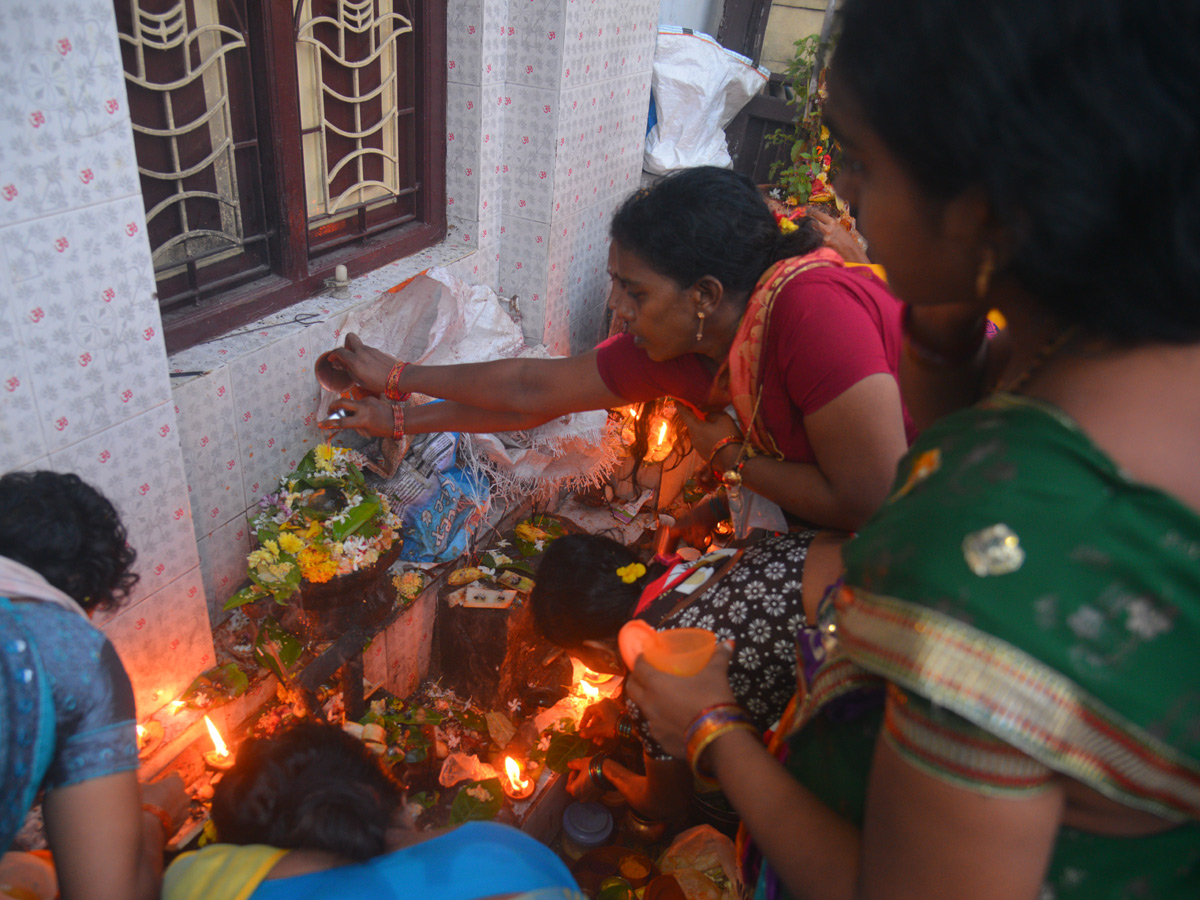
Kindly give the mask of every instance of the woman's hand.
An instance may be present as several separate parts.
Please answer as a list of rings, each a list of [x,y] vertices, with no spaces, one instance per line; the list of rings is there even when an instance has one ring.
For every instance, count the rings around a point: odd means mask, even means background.
[[[341,418],[329,418],[318,421],[318,427],[324,430],[336,431],[350,429],[365,437],[391,437],[394,429],[394,418],[392,408],[389,402],[377,397],[370,397],[359,400],[338,400],[331,403],[330,412],[345,411],[345,416]]]
[[[647,719],[652,734],[665,751],[679,759],[686,758],[686,732],[690,724],[704,709],[715,704],[737,702],[728,683],[727,669],[734,650],[730,641],[719,644],[707,665],[696,675],[684,678],[660,672],[640,656],[630,675],[626,690]]]
[[[806,214],[813,220],[822,236],[825,245],[832,249],[849,262],[867,264],[871,262],[863,247],[859,233],[855,230],[848,230],[839,221],[819,210],[810,207]]]
[[[355,382],[375,394],[381,394],[386,386],[388,375],[397,362],[395,358],[367,345],[354,333],[347,333],[344,347],[333,350],[329,357],[334,367],[346,371],[354,378]]]
[[[178,773],[174,772],[157,781],[140,783],[140,787],[142,802],[164,810],[170,817],[174,827],[174,831],[178,831],[187,817],[190,800],[185,790],[183,780]],[[165,835],[168,841],[172,834]]]
[[[623,710],[620,704],[610,698],[605,698],[588,707],[581,716],[578,732],[581,737],[597,742],[613,739],[617,736],[617,724]]]
[[[680,405],[678,412],[689,433],[693,447],[702,459],[708,459],[714,446],[725,437],[734,437],[738,442],[742,440],[741,431],[732,417],[725,413],[714,413],[703,419],[695,415],[691,411]],[[741,448],[740,443],[730,443],[719,452],[719,463],[727,453],[731,463]]]
[[[584,757],[568,761],[568,770],[567,791],[575,799],[582,802],[589,802],[597,800],[603,792],[590,777],[588,770],[592,757]]]

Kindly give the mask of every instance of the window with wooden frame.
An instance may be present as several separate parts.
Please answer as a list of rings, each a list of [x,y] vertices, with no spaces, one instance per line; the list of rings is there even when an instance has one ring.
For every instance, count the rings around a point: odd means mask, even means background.
[[[148,229],[168,350],[182,349],[259,318],[318,292],[340,263],[354,276],[433,244],[445,235],[445,0],[116,0],[117,20]]]

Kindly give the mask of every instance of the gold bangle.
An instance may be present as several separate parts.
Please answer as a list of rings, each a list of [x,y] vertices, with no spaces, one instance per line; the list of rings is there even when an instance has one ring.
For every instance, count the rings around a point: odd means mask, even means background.
[[[710,770],[706,770],[700,765],[703,754],[716,739],[728,733],[739,730],[745,730],[758,736],[758,731],[750,722],[742,720],[735,720],[716,726],[700,737],[694,747],[689,747],[689,763],[696,781],[703,786],[711,788],[718,786],[718,781]]]
[[[146,803],[142,803],[142,811],[156,817],[162,826],[165,844],[174,834],[176,829],[170,815],[162,808],[152,804]]]
[[[727,435],[716,442],[710,452],[708,460],[708,466],[715,474],[719,474],[716,468],[715,463],[717,454],[728,445],[732,443],[745,443],[741,435]]]

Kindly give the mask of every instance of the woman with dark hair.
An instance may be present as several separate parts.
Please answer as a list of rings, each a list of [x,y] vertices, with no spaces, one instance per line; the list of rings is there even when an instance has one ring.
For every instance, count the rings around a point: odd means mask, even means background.
[[[823,590],[839,576],[841,537],[831,532],[816,533],[800,531],[762,538],[744,550],[720,549],[691,562],[644,567],[632,549],[602,535],[565,535],[551,544],[540,562],[530,602],[536,626],[546,640],[565,649],[594,671],[624,676],[626,670],[617,646],[617,634],[626,622],[638,618],[660,631],[678,628],[703,628],[737,644],[729,669],[729,681],[738,701],[761,731],[771,728],[779,719],[794,690],[795,665],[794,633],[807,622],[806,609],[814,611]],[[653,739],[637,707],[603,700],[584,711],[579,734],[600,743],[623,737],[641,742],[645,774],[637,774],[603,752],[573,762],[568,789],[578,800],[596,799],[605,788],[614,787],[638,813],[664,820],[678,819],[686,810],[693,783],[685,761],[670,755]]]
[[[849,531],[861,524],[882,500],[910,435],[899,396],[900,323],[898,302],[867,267],[848,267],[837,253],[821,246],[821,233],[805,219],[800,229],[784,236],[756,187],[745,177],[723,169],[704,167],[677,172],[627,199],[614,215],[608,265],[613,285],[608,303],[623,330],[590,352],[569,358],[503,360],[452,366],[406,365],[350,336],[332,358],[370,392],[384,396],[334,404],[350,415],[321,425],[385,436],[398,432],[518,430],[570,412],[616,407],[670,395],[681,401],[693,445],[717,473],[778,505],[798,521]],[[452,402],[407,408],[400,414],[387,401],[415,391]],[[775,531],[786,527],[777,513]]]
[[[1047,898],[1200,897],[1200,703],[1195,658],[1200,635],[1200,481],[1195,462],[1200,412],[1200,4],[1164,0],[845,0],[843,30],[829,81],[828,121],[848,155],[840,188],[910,312],[906,354],[932,421],[902,463],[890,498],[844,549],[845,585],[806,640],[805,681],[783,746],[792,776],[759,747],[744,717],[731,704],[723,652],[695,678],[675,680],[638,663],[629,688],[661,743],[717,777],[766,860],[759,891],[800,897]],[[1143,206],[1147,181],[1127,174],[1152,173],[1155,228],[1128,228],[1128,211]],[[982,316],[994,306],[1009,320],[1007,344],[985,341]],[[887,700],[877,729],[854,687],[870,681]]]
[[[133,690],[116,651],[104,635],[87,621],[91,611],[118,605],[138,579],[130,569],[136,556],[112,503],[74,475],[40,471],[8,473],[0,479],[0,698],[0,850],[8,848],[40,791],[44,791],[44,820],[63,898],[157,898],[164,845],[182,821],[187,801],[180,778],[139,786]]]
[[[476,821],[441,833],[418,833],[402,828],[402,788],[365,744],[333,725],[300,722],[274,738],[251,738],[239,748],[235,764],[216,786],[211,813],[220,843],[181,856],[169,867],[164,880],[163,900],[261,900],[311,898],[388,898],[436,897],[440,900],[481,900],[489,897],[583,899],[567,868],[550,849],[512,827]]]

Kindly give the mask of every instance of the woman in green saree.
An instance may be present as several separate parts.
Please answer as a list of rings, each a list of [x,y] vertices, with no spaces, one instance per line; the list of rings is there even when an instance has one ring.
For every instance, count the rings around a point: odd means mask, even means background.
[[[926,429],[902,462],[890,498],[844,550],[845,586],[831,593],[817,629],[807,635],[801,692],[785,727],[786,769],[759,747],[730,704],[722,651],[698,677],[678,680],[638,663],[628,688],[661,744],[717,778],[767,863],[757,880],[759,893],[824,898],[1195,898],[1200,892],[1200,545],[1200,166],[1200,6],[1166,0],[846,0],[842,34],[829,83],[828,120],[848,154],[840,185],[897,294],[908,302],[905,396]],[[1153,228],[1132,227],[1128,217],[1146,201],[1140,170],[1154,172]],[[985,340],[983,316],[995,306],[1010,324],[1003,340]]]

